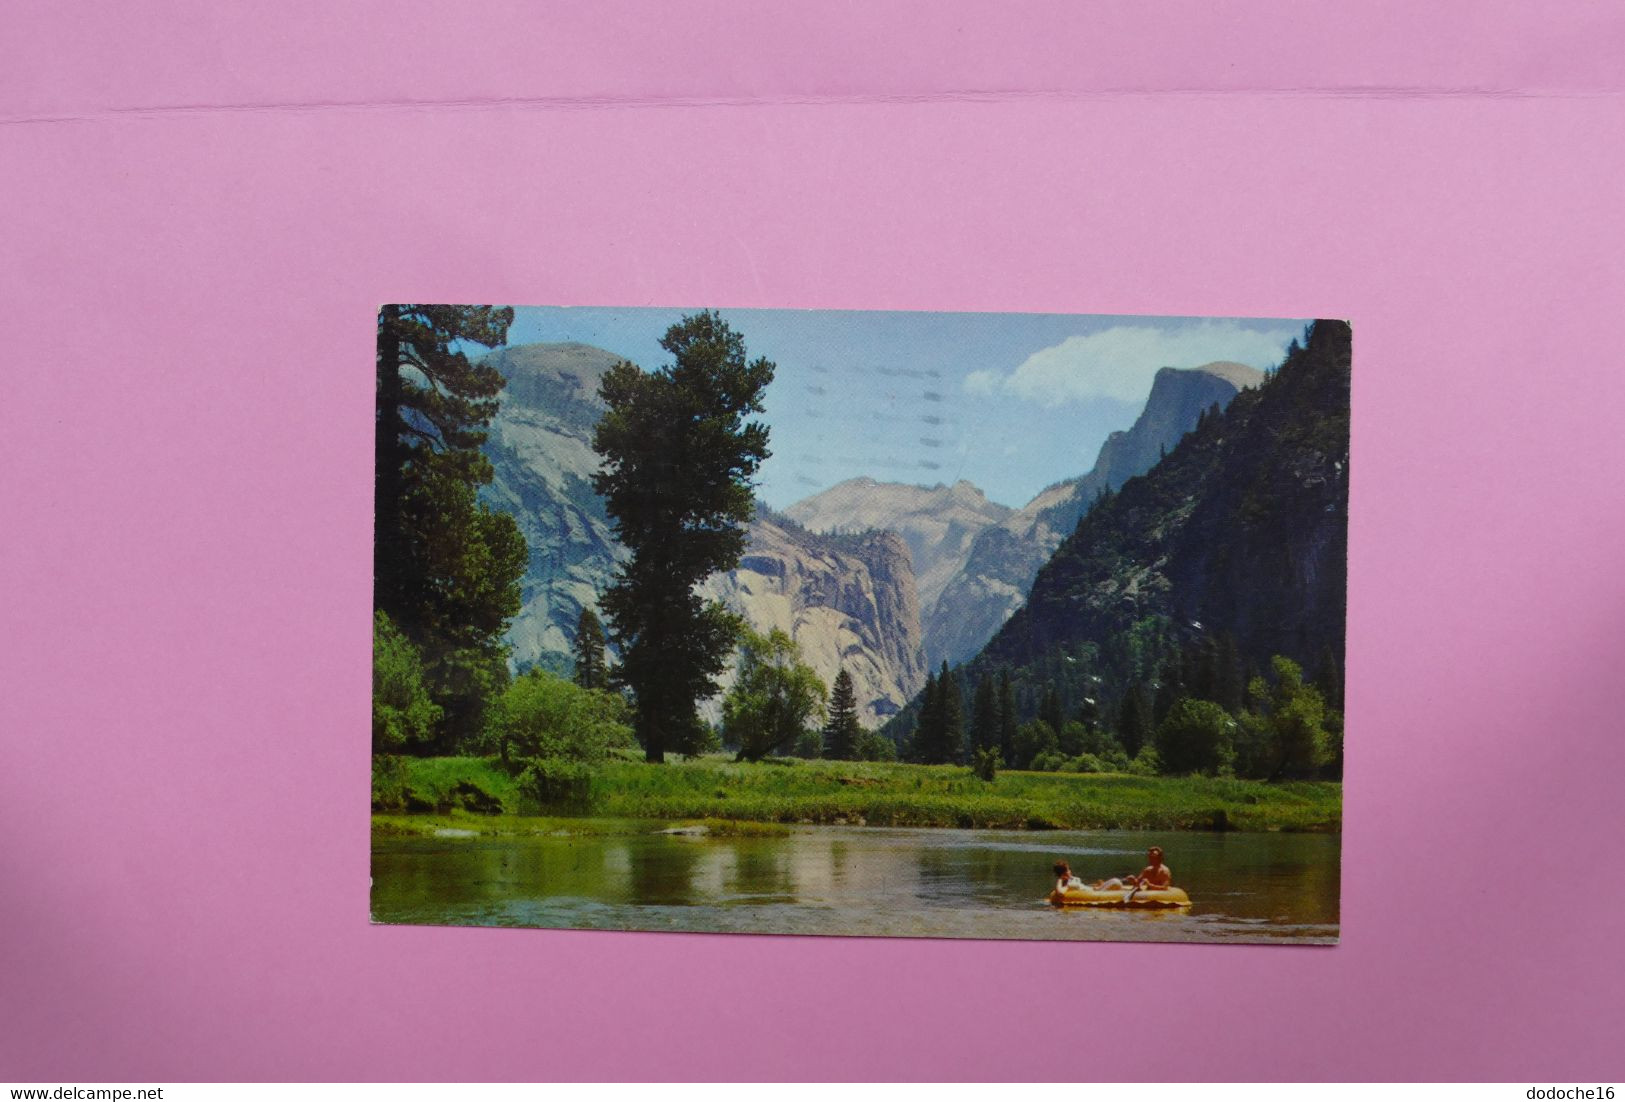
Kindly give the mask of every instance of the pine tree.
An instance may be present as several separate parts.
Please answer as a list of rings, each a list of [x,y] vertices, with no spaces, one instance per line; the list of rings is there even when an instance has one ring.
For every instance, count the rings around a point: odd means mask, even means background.
[[[1323,648],[1315,680],[1323,694],[1327,706],[1334,711],[1341,711],[1343,707],[1344,676],[1341,662],[1331,646]]]
[[[1059,732],[1065,723],[1064,711],[1056,688],[1052,685],[1047,688],[1039,708],[1038,718],[1042,720],[1049,726],[1051,730]]]
[[[1241,714],[1245,706],[1247,678],[1235,637],[1228,632],[1222,632],[1218,639],[1215,660],[1215,695],[1213,699],[1233,715]]]
[[[1016,707],[1013,688],[1008,669],[1001,671],[998,695],[999,715],[999,734],[998,745],[1002,760],[1008,764],[1014,762],[1014,754],[1016,735],[1018,727]]]
[[[1123,698],[1119,711],[1117,729],[1118,740],[1131,757],[1151,741],[1154,729],[1150,708],[1146,701],[1143,687],[1136,684],[1130,686]]]
[[[1164,664],[1156,688],[1151,719],[1153,727],[1160,724],[1168,715],[1175,702],[1186,695],[1186,678],[1180,653],[1177,649],[1174,655]]]
[[[436,748],[443,752],[481,731],[486,703],[506,681],[505,629],[520,607],[519,581],[527,561],[526,545],[513,518],[478,501],[477,490],[492,478],[492,467],[481,451],[505,381],[496,368],[469,360],[463,346],[502,346],[514,313],[508,307],[395,304],[380,308],[376,348],[374,609],[383,612],[423,654],[426,685],[444,715]]]
[[[938,675],[929,675],[924,691],[912,748],[912,758],[927,765],[959,762],[964,754],[965,737],[962,695],[956,678],[944,661]]]
[[[978,681],[973,700],[972,723],[972,740],[974,749],[981,750],[998,749],[1000,735],[997,691],[991,678],[984,674]]]
[[[574,681],[583,688],[604,690],[608,688],[608,673],[605,652],[605,638],[599,619],[590,607],[583,607],[579,617],[573,651],[575,663]]]
[[[963,700],[957,676],[949,671],[945,660],[938,683],[941,700],[941,733],[937,761],[944,763],[958,763],[963,758],[965,742]]]
[[[667,747],[683,752],[704,744],[709,732],[697,713],[697,701],[712,694],[742,626],[738,618],[696,591],[709,575],[735,567],[745,546],[745,528],[753,510],[753,477],[768,454],[768,426],[745,418],[762,410],[762,395],[776,368],[765,358],[748,361],[744,340],[714,312],[700,312],[671,326],[660,342],[675,363],[649,374],[624,361],[604,374],[599,393],[608,409],[596,427],[593,446],[604,462],[592,485],[603,498],[621,543],[632,553],[600,600],[620,655],[619,675],[635,695],[635,729],[650,762],[663,762]]]
[[[914,733],[909,749],[909,757],[916,762],[932,762],[935,749],[941,740],[941,698],[935,674],[928,672],[927,682],[921,694],[921,702]]]
[[[1205,638],[1188,648],[1185,666],[1189,673],[1190,681],[1186,691],[1191,698],[1219,702],[1218,649],[1211,638]]]
[[[851,676],[843,667],[837,673],[830,698],[827,723],[824,732],[824,754],[826,758],[841,760],[853,760],[857,759],[862,732],[858,721],[854,687]]]

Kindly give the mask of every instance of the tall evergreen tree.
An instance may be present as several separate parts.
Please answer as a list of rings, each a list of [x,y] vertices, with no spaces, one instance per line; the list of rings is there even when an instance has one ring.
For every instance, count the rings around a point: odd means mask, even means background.
[[[1341,711],[1343,707],[1343,698],[1344,676],[1341,663],[1338,656],[1328,645],[1322,651],[1317,671],[1314,679],[1321,689],[1327,706],[1334,711]]]
[[[604,460],[593,486],[603,497],[621,543],[632,553],[601,600],[620,654],[620,676],[636,695],[635,729],[650,762],[663,762],[667,747],[683,751],[703,744],[707,732],[697,713],[697,702],[713,693],[735,643],[741,623],[719,603],[701,598],[695,588],[711,574],[737,566],[753,506],[753,477],[768,455],[768,426],[747,416],[762,411],[762,395],[776,367],[764,358],[748,361],[744,339],[712,311],[685,317],[666,332],[660,343],[675,361],[650,374],[625,361],[607,371],[599,389],[607,408],[595,431],[594,448]]]
[[[1174,653],[1163,666],[1155,689],[1152,717],[1152,726],[1159,725],[1168,715],[1176,701],[1186,695],[1186,677],[1181,658],[1181,651],[1177,648]]]
[[[506,648],[501,639],[520,604],[519,579],[526,565],[526,546],[513,518],[478,501],[477,492],[493,473],[481,450],[505,380],[495,368],[469,360],[464,347],[503,345],[513,314],[510,308],[400,304],[383,306],[378,315],[376,359],[374,603],[423,654],[426,683],[444,715],[435,749],[447,749],[481,729],[485,703],[506,680]]]
[[[1136,755],[1140,749],[1151,741],[1154,731],[1150,705],[1146,702],[1144,688],[1137,683],[1129,687],[1122,700],[1119,711],[1117,729],[1118,740],[1130,756]]]
[[[999,717],[999,736],[998,745],[1002,760],[1008,765],[1014,762],[1014,750],[1018,726],[1016,706],[1013,687],[1008,669],[1003,669],[1000,674],[998,695]]]
[[[1052,730],[1059,732],[1065,723],[1064,710],[1058,693],[1054,685],[1050,685],[1046,690],[1039,708],[1038,718],[1042,719]]]
[[[921,694],[921,703],[911,744],[909,757],[916,762],[931,762],[941,741],[942,714],[941,695],[935,674],[928,671],[927,682]]]
[[[963,699],[957,676],[950,671],[945,660],[937,683],[942,703],[941,731],[938,751],[935,760],[945,763],[957,763],[963,759],[965,740]]]
[[[581,688],[606,690],[609,684],[605,648],[605,638],[601,623],[591,607],[583,607],[579,616],[573,649],[574,655],[574,680]]]
[[[999,744],[999,713],[996,688],[991,678],[985,675],[978,680],[973,700],[971,732],[973,747],[978,750],[997,749]]]
[[[1230,632],[1222,632],[1218,638],[1215,657],[1215,695],[1213,699],[1233,715],[1241,713],[1245,706],[1247,678],[1236,639]]]
[[[841,760],[857,759],[862,732],[858,721],[854,686],[850,675],[843,667],[838,670],[833,686],[828,707],[828,718],[824,732],[824,753],[826,758]]]

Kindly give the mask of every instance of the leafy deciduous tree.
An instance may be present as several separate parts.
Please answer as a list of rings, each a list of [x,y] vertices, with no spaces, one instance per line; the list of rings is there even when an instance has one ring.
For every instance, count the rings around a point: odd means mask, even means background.
[[[811,723],[823,718],[827,690],[815,671],[801,660],[799,648],[784,631],[775,629],[765,637],[746,629],[741,643],[738,678],[723,700],[722,735],[724,742],[738,746],[740,760],[757,761],[777,751],[791,749],[807,732]]]
[[[374,753],[387,753],[430,740],[442,710],[432,701],[424,685],[422,662],[417,650],[382,611],[374,613],[372,714]]]
[[[589,765],[601,762],[611,747],[630,745],[632,740],[625,702],[617,694],[582,687],[538,667],[515,679],[497,699],[490,714],[491,732],[504,761],[511,757],[570,762]]]
[[[1232,734],[1235,723],[1219,705],[1210,701],[1181,698],[1173,704],[1157,730],[1155,744],[1162,771],[1172,774],[1195,773],[1214,773],[1233,760]]]

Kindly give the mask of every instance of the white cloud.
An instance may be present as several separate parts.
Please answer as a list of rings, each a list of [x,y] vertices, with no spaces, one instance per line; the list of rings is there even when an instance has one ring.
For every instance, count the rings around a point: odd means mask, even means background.
[[[988,370],[977,370],[967,375],[963,384],[963,388],[968,394],[983,395],[990,395],[996,393],[1000,386],[1001,378],[999,372]]]
[[[1070,402],[1104,398],[1139,403],[1148,395],[1156,372],[1164,366],[1188,368],[1223,360],[1239,362],[1262,370],[1278,364],[1295,332],[1290,329],[1263,331],[1216,319],[1163,328],[1147,325],[1118,325],[1087,336],[1075,336],[1032,354],[1007,376],[989,371],[975,371],[964,380],[965,391],[976,394],[1006,393],[1052,406]]]

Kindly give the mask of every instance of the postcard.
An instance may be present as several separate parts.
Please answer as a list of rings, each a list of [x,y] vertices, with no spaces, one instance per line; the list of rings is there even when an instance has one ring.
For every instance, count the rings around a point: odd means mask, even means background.
[[[388,304],[378,312],[373,640],[372,919],[379,923],[876,936],[1326,944],[1338,940],[1352,329],[1340,320],[727,309]]]

